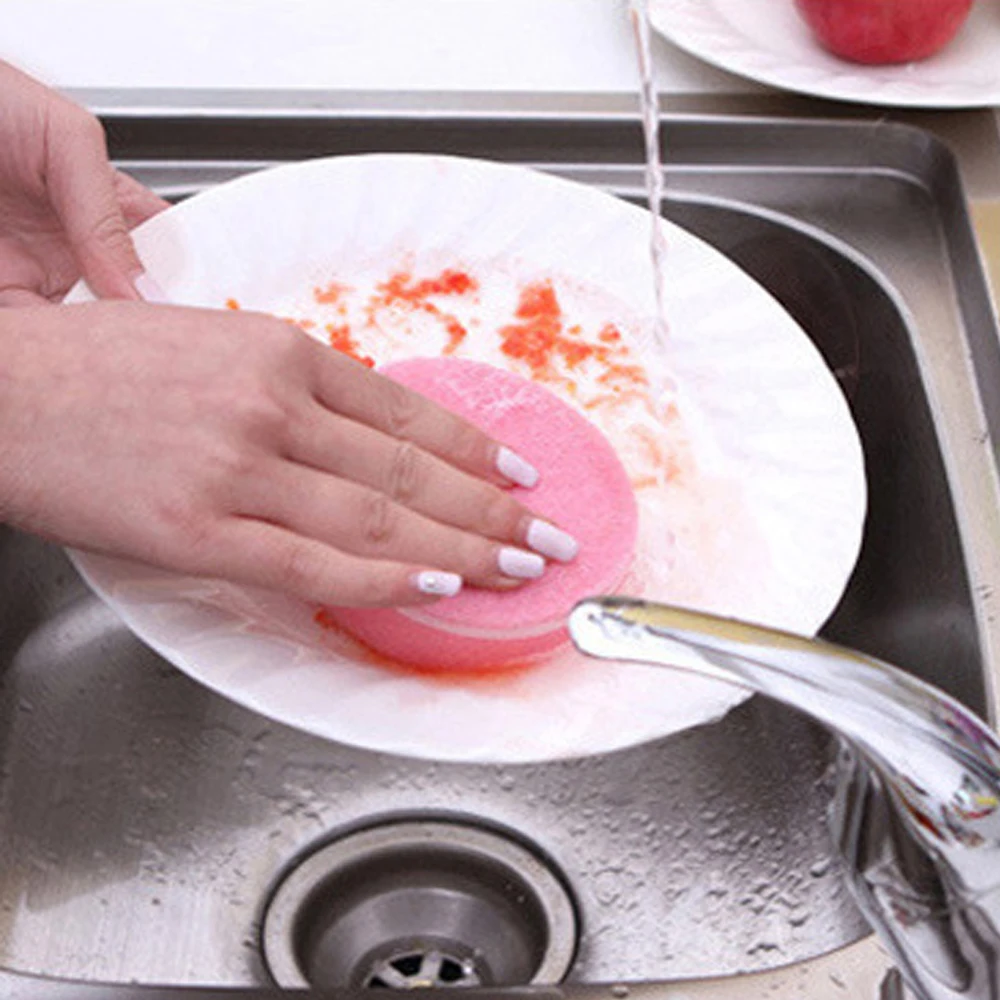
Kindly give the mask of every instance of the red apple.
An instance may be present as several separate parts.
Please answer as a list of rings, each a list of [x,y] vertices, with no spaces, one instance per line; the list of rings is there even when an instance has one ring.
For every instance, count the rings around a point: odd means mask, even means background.
[[[795,0],[798,9],[821,45],[838,57],[864,64],[883,64],[907,62],[923,59],[940,50],[952,39],[964,22],[972,6],[973,0]]]

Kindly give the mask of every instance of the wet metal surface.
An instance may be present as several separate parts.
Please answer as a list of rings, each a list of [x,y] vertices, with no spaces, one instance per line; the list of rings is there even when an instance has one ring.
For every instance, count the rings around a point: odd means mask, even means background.
[[[394,988],[519,985],[561,982],[573,962],[577,941],[576,907],[561,876],[544,857],[529,850],[508,832],[444,819],[414,822],[390,820],[349,832],[295,861],[281,879],[267,903],[261,928],[261,947],[269,973],[281,987],[380,987]]]

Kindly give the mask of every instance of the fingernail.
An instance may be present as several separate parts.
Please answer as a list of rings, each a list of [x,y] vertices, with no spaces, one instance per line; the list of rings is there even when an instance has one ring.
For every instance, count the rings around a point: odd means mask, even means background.
[[[144,301],[155,304],[167,304],[169,300],[166,293],[161,287],[147,272],[143,271],[133,278],[133,285]]]
[[[527,488],[535,487],[539,479],[539,473],[529,462],[507,447],[503,446],[498,451],[495,464],[499,472],[508,479],[520,486]]]
[[[454,573],[435,571],[423,571],[413,575],[412,582],[416,589],[422,593],[435,596],[446,597],[452,597],[458,594],[462,587],[462,577]]]
[[[542,557],[518,548],[504,547],[499,550],[498,561],[499,569],[506,576],[522,579],[535,579],[541,576],[545,568],[545,562]]]
[[[576,539],[568,533],[541,519],[533,519],[529,526],[526,538],[528,546],[536,552],[561,562],[568,562],[574,559],[579,551],[579,545]]]

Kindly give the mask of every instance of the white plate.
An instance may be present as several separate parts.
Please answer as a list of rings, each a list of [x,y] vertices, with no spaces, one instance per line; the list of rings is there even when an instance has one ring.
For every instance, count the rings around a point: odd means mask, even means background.
[[[989,107],[1000,103],[1000,4],[992,0],[978,0],[960,32],[944,50],[923,61],[893,66],[861,66],[837,58],[819,47],[791,0],[649,0],[651,25],[668,40],[706,62],[761,83],[814,96],[877,105],[928,108],[960,108]]]
[[[482,290],[462,306],[470,334],[457,354],[520,369],[497,350],[497,329],[511,318],[517,292],[528,280],[551,279],[569,319],[593,334],[611,318],[648,353],[653,304],[648,212],[591,188],[518,167],[444,157],[379,155],[313,161],[262,172],[213,189],[150,220],[135,235],[147,268],[175,302],[219,308],[232,297],[243,306],[314,319],[319,325],[343,305],[354,319],[362,315],[372,285],[404,262],[421,276],[459,265],[482,279]],[[656,433],[672,454],[676,473],[667,486],[639,485],[640,551],[625,591],[810,634],[816,631],[836,605],[858,554],[865,508],[863,463],[856,431],[838,388],[809,339],[766,292],[718,252],[675,226],[665,224],[668,247],[669,372],[676,381],[677,416]],[[141,638],[190,675],[249,708],[324,737],[384,751],[441,759],[514,762],[576,756],[621,748],[719,717],[745,695],[717,683],[642,667],[591,661],[567,648],[535,666],[477,679],[422,675],[378,666],[353,640],[317,625],[313,609],[288,597],[173,575],[111,559],[77,553],[76,562],[90,583]],[[636,403],[587,411],[616,447],[637,484],[649,471],[648,414]],[[421,328],[415,341],[388,311],[359,339],[378,362],[439,350],[445,341],[433,315],[407,318]],[[319,306],[312,291],[333,279],[355,289],[336,305]],[[599,383],[588,381],[578,389],[577,406],[594,397]]]

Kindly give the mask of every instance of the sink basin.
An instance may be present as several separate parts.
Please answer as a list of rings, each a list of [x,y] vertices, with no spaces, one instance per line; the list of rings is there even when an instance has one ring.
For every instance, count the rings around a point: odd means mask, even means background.
[[[328,743],[261,718],[201,687],[141,645],[85,587],[60,549],[6,529],[0,544],[0,970],[58,978],[127,983],[332,985],[503,984],[547,977],[582,983],[724,976],[802,962],[867,934],[832,855],[824,817],[831,793],[832,739],[801,716],[759,697],[742,704],[721,721],[623,752],[560,763],[499,767],[425,763]],[[849,399],[866,451],[870,508],[860,562],[823,635],[898,664],[986,714],[997,640],[990,606],[1000,558],[991,431],[996,432],[1000,405],[984,387],[1000,385],[997,337],[953,162],[928,134],[901,125],[688,118],[667,121],[669,216],[722,250],[766,286],[814,339]],[[642,198],[641,142],[635,120],[585,115],[558,119],[415,115],[199,119],[123,116],[109,122],[113,152],[122,166],[172,199],[282,158],[380,150],[430,150],[524,162],[595,184],[633,201]]]

